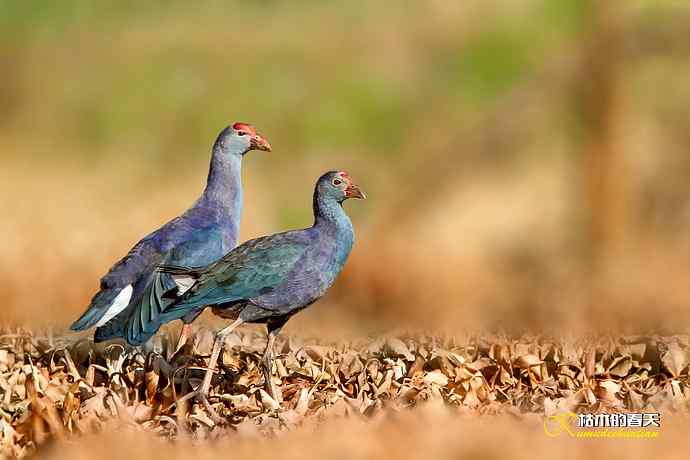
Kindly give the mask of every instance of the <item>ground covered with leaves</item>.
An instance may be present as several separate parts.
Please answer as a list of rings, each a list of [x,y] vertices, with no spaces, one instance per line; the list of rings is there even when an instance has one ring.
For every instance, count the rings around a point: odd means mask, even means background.
[[[175,403],[201,381],[212,344],[212,332],[200,328],[182,353],[172,354],[173,338],[162,334],[146,351],[115,344],[95,345],[89,341],[34,335],[26,331],[5,331],[0,337],[0,454],[9,457],[24,457],[51,440],[71,439],[108,430],[114,419],[165,439],[209,440],[231,437],[268,437],[338,416],[372,419],[383,413],[399,413],[431,401],[467,415],[511,414],[517,417],[550,415],[565,411],[640,411],[685,412],[688,393],[689,336],[556,339],[542,336],[507,337],[502,335],[453,337],[414,334],[330,344],[312,342],[290,337],[279,339],[273,377],[281,392],[277,402],[264,391],[260,362],[266,336],[253,331],[238,332],[228,337],[220,369],[213,381],[209,403],[223,420],[215,420],[204,406],[195,402]]]

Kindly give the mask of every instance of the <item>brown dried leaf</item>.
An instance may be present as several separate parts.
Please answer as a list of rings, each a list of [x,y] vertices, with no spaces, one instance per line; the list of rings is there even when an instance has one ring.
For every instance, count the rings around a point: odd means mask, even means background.
[[[262,389],[258,389],[262,406],[267,410],[272,411],[276,411],[280,409],[280,404],[275,400],[266,392]]]
[[[514,365],[519,368],[523,369],[527,369],[543,364],[543,361],[537,356],[533,354],[525,354],[520,356],[514,361]]]
[[[607,372],[611,375],[619,377],[624,377],[628,375],[631,370],[633,365],[631,356],[622,356],[615,359],[610,365]]]
[[[674,378],[678,378],[687,367],[690,362],[690,357],[688,351],[681,349],[677,342],[673,342],[669,344],[668,348],[661,357],[661,360],[664,366],[671,374]]]
[[[424,384],[429,385],[435,385],[439,386],[444,387],[448,384],[448,377],[439,370],[435,370],[425,374],[423,380]]]
[[[385,343],[384,350],[388,356],[401,357],[409,361],[415,361],[414,353],[413,355],[405,343],[401,340],[396,338],[387,338]]]

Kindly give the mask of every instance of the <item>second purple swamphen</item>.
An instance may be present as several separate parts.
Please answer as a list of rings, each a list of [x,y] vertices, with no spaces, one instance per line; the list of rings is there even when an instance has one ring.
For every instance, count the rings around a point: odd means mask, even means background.
[[[191,278],[195,283],[183,293],[173,289],[165,295],[175,298],[164,310],[130,318],[141,330],[155,331],[164,323],[190,315],[195,315],[210,306],[214,313],[222,317],[234,320],[232,324],[217,332],[208,369],[202,383],[194,394],[205,403],[215,367],[226,336],[242,323],[266,323],[268,339],[263,359],[263,369],[266,388],[275,400],[276,396],[271,380],[274,341],[280,330],[293,315],[318,300],[330,288],[346,262],[354,242],[353,226],[342,205],[349,198],[366,198],[345,171],[332,171],[324,174],[317,181],[313,197],[314,224],[309,228],[284,232],[258,238],[245,242],[214,263],[202,268],[162,266],[158,270],[186,283]]]

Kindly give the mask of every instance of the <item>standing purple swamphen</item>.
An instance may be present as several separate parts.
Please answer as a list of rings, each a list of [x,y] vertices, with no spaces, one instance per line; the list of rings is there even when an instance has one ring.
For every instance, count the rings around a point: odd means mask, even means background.
[[[268,340],[263,359],[263,368],[266,387],[275,400],[276,396],[271,380],[274,339],[291,316],[318,300],[334,282],[344,265],[353,246],[354,234],[352,223],[341,204],[349,198],[366,198],[346,172],[331,171],[321,176],[316,184],[313,201],[315,223],[309,228],[284,232],[258,238],[245,242],[214,263],[199,269],[163,265],[159,270],[178,279],[193,279],[195,283],[182,294],[179,289],[167,292],[166,297],[179,297],[160,311],[148,316],[157,318],[154,324],[142,324],[143,328],[152,330],[167,322],[190,315],[196,315],[209,305],[216,315],[235,320],[232,324],[218,332],[214,344],[208,370],[202,383],[193,394],[205,402],[218,357],[227,334],[243,323],[266,323],[268,332]],[[142,317],[129,319],[139,323]]]
[[[134,246],[124,258],[117,262],[101,280],[99,290],[82,316],[72,324],[71,329],[77,331],[96,326],[95,341],[101,341],[122,336],[130,344],[141,344],[139,332],[125,329],[126,320],[139,312],[141,303],[164,305],[163,292],[177,286],[169,276],[164,277],[154,269],[161,264],[203,266],[215,261],[237,245],[242,205],[241,165],[244,154],[252,150],[272,151],[270,145],[250,124],[237,122],[221,131],[213,146],[211,163],[206,187],[202,195],[188,210],[145,237]],[[183,345],[191,323],[197,315],[180,317],[185,323],[178,348]]]

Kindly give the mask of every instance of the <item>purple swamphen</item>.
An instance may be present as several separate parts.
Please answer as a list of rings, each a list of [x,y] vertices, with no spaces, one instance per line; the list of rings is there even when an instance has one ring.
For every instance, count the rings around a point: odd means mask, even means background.
[[[244,154],[252,150],[272,151],[270,144],[249,124],[237,122],[225,128],[218,136],[213,146],[211,163],[206,187],[201,196],[188,210],[145,237],[134,246],[125,257],[116,263],[100,281],[100,288],[81,317],[71,325],[71,329],[77,331],[96,326],[95,341],[101,341],[122,336],[130,344],[142,344],[152,335],[126,329],[126,320],[132,316],[140,313],[142,302],[146,305],[153,303],[164,304],[163,293],[172,288],[184,289],[179,279],[176,284],[170,276],[163,276],[154,269],[161,264],[196,266],[207,265],[217,260],[237,245],[242,205],[241,165]],[[191,322],[196,318],[195,314],[181,317],[185,325],[182,332],[178,349],[183,345]]]
[[[353,246],[354,234],[352,223],[341,204],[349,198],[366,198],[346,172],[331,171],[321,176],[316,184],[313,198],[314,224],[309,228],[284,232],[258,238],[245,242],[214,263],[202,268],[189,268],[177,266],[160,266],[159,271],[183,281],[180,287],[187,289],[183,292],[179,289],[169,291],[165,296],[176,298],[161,311],[130,317],[128,321],[136,323],[137,329],[154,330],[164,323],[190,315],[196,315],[208,306],[219,316],[235,321],[217,333],[207,373],[198,389],[184,399],[195,395],[205,403],[218,357],[227,334],[243,323],[266,323],[268,339],[263,359],[263,370],[267,389],[275,400],[276,396],[271,380],[273,357],[273,345],[277,334],[290,317],[321,298],[333,283],[343,267]],[[195,280],[191,287],[187,287],[189,279]]]

